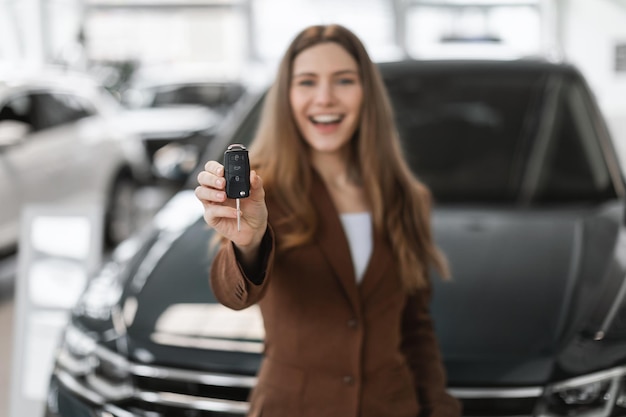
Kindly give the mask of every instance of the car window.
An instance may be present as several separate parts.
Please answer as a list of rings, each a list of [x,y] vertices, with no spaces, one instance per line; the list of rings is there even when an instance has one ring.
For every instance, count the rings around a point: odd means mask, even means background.
[[[212,108],[231,105],[243,94],[243,89],[234,86],[215,84],[190,84],[188,85],[182,85],[164,86],[152,89],[154,95],[151,106],[158,107],[189,104],[206,106]]]
[[[520,202],[532,204],[555,202],[576,202],[599,201],[615,197],[610,175],[591,120],[585,106],[586,100],[578,84],[564,83],[553,110],[548,104],[552,81],[562,76],[547,76],[539,72],[501,72],[497,73],[466,71],[395,76],[386,80],[389,89],[406,158],[414,173],[429,186],[437,202],[490,203],[516,204]],[[550,142],[541,162],[540,176],[533,177],[532,194],[522,201],[521,186],[531,164],[537,142],[544,139],[538,133],[539,126],[547,122],[552,128],[552,134],[547,137]]]
[[[244,87],[239,84],[234,84],[227,86],[224,96],[224,101],[226,105],[232,105],[236,103],[243,95],[245,91]]]
[[[616,197],[610,175],[591,116],[588,111],[587,98],[580,84],[576,83],[567,83],[564,87],[560,95],[551,142],[548,146],[544,168],[537,187],[538,191],[535,200],[539,203],[544,203],[566,201],[600,201]]]
[[[516,188],[522,167],[519,159],[523,157],[530,129],[534,121],[533,114],[545,86],[545,78],[539,74],[524,74],[513,76],[504,74],[466,71],[462,72],[403,74],[386,79],[406,159],[414,173],[431,188],[436,199],[441,202],[514,202],[516,198]]]
[[[77,121],[81,119],[95,114],[93,107],[86,99],[72,94],[52,93],[37,93],[33,95],[36,112],[36,130],[46,129]]]
[[[27,94],[22,94],[24,95],[15,96],[7,100],[0,108],[0,121],[4,121],[9,120],[22,122],[28,124],[33,131],[34,128],[32,97]]]
[[[253,140],[259,123],[262,109],[263,103],[265,96],[263,96],[255,103],[253,109],[240,126],[234,136],[238,139],[238,143],[244,144],[245,146],[249,146]]]

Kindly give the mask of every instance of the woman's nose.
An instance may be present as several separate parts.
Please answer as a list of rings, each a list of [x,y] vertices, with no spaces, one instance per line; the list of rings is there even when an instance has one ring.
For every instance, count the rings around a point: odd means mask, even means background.
[[[324,105],[332,104],[335,99],[334,93],[331,85],[327,83],[320,83],[316,91],[315,99],[317,104]]]

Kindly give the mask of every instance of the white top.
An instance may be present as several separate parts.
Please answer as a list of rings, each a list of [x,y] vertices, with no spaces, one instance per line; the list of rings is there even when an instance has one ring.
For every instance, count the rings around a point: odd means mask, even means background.
[[[340,214],[340,216],[350,248],[352,258],[352,262],[354,266],[357,283],[361,282],[366,269],[369,262],[373,247],[372,228],[371,216],[369,212],[361,212],[357,213],[346,213]]]

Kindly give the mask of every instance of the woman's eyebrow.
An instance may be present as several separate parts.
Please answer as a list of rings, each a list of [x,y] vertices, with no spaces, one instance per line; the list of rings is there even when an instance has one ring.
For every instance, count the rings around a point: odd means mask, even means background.
[[[317,74],[316,73],[308,72],[300,72],[302,73],[297,73],[293,74],[293,78],[302,77],[310,77],[317,76]]]
[[[339,70],[332,73],[333,76],[348,74],[358,74],[358,70],[349,69],[345,69],[343,70]],[[298,73],[294,73],[293,78],[302,77],[315,77],[319,75],[318,73],[312,72],[302,72]]]
[[[352,74],[358,74],[358,71],[356,70],[351,69],[347,69],[345,70],[338,71],[334,73],[333,74],[333,75],[337,75]]]

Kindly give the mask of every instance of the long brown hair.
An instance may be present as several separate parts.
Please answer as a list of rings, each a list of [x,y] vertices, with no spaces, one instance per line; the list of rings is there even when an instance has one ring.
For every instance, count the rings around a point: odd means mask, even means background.
[[[251,157],[263,179],[265,188],[270,191],[285,213],[291,214],[284,220],[289,224],[290,232],[280,237],[279,250],[286,250],[310,241],[315,233],[317,222],[315,210],[308,198],[312,180],[312,167],[305,142],[302,138],[292,115],[289,98],[293,61],[300,52],[319,43],[332,42],[339,44],[357,61],[364,96],[359,124],[351,143],[353,154],[349,169],[363,185],[372,213],[374,232],[385,236],[392,248],[405,289],[410,292],[428,285],[429,267],[434,266],[443,277],[448,277],[448,267],[444,258],[433,243],[430,222],[431,196],[427,187],[415,178],[402,157],[399,138],[394,121],[392,107],[378,69],[372,62],[362,43],[351,31],[339,25],[320,25],[309,27],[300,32],[291,43],[280,63],[276,78],[265,99],[260,125],[251,148]]]

